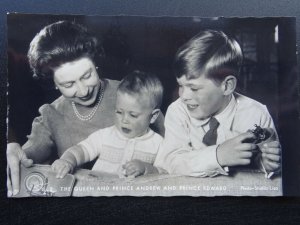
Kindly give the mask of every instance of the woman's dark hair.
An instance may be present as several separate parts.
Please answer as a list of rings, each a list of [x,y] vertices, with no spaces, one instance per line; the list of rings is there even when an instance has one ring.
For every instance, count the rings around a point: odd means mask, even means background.
[[[28,58],[30,66],[34,73],[34,76],[40,78],[47,78],[53,76],[53,70],[63,64],[67,62],[73,61],[82,57],[87,57],[95,63],[95,58],[98,51],[98,43],[97,38],[93,36],[89,33],[86,28],[78,24],[72,22],[66,21],[60,21],[49,25],[43,28],[34,38],[30,43],[30,47],[28,53]]]
[[[240,46],[234,38],[230,38],[221,31],[206,30],[199,33],[181,47],[179,49],[176,54],[174,64],[174,73],[177,78],[184,76],[188,79],[195,79],[203,75],[220,83],[229,75],[238,76],[243,57]]]

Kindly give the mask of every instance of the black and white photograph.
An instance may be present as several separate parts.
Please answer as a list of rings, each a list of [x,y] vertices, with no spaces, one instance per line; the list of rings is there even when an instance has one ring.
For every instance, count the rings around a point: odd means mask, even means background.
[[[7,22],[8,91],[7,98],[7,197],[12,198],[33,197],[140,196],[283,196],[285,188],[285,174],[290,174],[290,166],[284,166],[283,152],[294,152],[296,147],[287,137],[286,128],[292,124],[287,115],[294,106],[289,100],[289,92],[295,92],[299,85],[293,79],[297,71],[296,38],[296,19],[292,17],[178,17],[68,15],[7,13]]]

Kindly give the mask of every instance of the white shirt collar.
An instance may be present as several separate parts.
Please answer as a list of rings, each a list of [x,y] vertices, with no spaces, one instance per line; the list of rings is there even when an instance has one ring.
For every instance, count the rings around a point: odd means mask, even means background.
[[[232,94],[230,102],[228,104],[224,110],[218,114],[214,116],[217,119],[221,126],[226,127],[229,129],[230,129],[235,115],[237,103],[236,99],[233,94]],[[204,126],[209,122],[210,118],[209,118],[202,120],[197,119],[193,118],[189,115],[189,116],[191,119],[191,123],[194,124],[198,127],[200,126]]]
[[[219,121],[220,125],[229,129],[230,129],[234,118],[237,106],[237,102],[236,99],[232,93],[231,99],[227,106],[226,107],[223,111],[216,115],[215,114],[215,118]]]

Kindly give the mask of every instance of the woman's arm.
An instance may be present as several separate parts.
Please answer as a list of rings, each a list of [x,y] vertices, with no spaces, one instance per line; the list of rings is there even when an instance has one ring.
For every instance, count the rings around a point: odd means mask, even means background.
[[[27,157],[31,159],[36,163],[42,163],[49,159],[52,154],[55,147],[55,145],[54,141],[52,137],[53,136],[48,119],[49,109],[49,105],[44,105],[39,109],[40,115],[40,116],[35,118],[32,124],[32,129],[27,141],[22,147]]]
[[[16,195],[19,191],[20,187],[20,163],[26,167],[30,167],[33,163],[39,163],[44,161],[49,158],[52,149],[54,145],[51,137],[51,133],[48,128],[44,121],[46,111],[45,107],[41,107],[40,110],[41,116],[36,118],[33,122],[31,135],[28,136],[28,141],[21,147],[19,143],[13,142],[7,144],[7,182],[8,196]]]

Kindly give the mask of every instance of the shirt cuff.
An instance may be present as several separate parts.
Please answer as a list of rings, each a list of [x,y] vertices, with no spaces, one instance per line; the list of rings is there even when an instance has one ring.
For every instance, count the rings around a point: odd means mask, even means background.
[[[223,167],[219,164],[217,156],[217,150],[219,146],[220,145],[216,145],[215,150],[215,154],[216,162],[218,166],[218,171],[219,173],[224,175],[228,175],[229,171],[229,167],[227,166]]]
[[[218,145],[212,145],[207,147],[208,152],[210,152],[210,159],[206,162],[211,162],[211,164],[209,166],[211,169],[205,172],[206,176],[213,177],[221,174],[224,175],[228,175],[229,169],[226,165],[226,167],[222,167],[219,163],[217,159],[217,151]]]
[[[267,171],[264,166],[261,157],[260,159],[260,165],[261,169],[265,174],[265,178],[270,179],[274,174],[274,172],[267,172]]]

